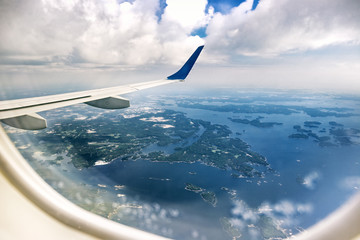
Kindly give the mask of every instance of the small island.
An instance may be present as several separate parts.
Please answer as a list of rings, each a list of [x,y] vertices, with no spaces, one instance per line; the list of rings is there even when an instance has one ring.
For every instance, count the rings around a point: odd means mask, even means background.
[[[207,191],[206,189],[202,188],[191,183],[186,183],[185,190],[197,193],[199,193],[201,197],[204,201],[205,202],[215,207],[217,203],[217,199],[215,193],[211,191]]]
[[[191,191],[196,193],[203,192],[201,191],[205,190],[200,187],[190,183],[186,183],[185,191],[186,190]]]
[[[211,191],[204,191],[206,192],[201,192],[200,195],[204,201],[208,203],[214,207],[216,206],[217,200],[215,193]]]
[[[303,128],[299,125],[294,125],[293,128],[297,132],[292,134],[287,137],[294,139],[312,139],[321,147],[329,147],[342,145],[345,146],[356,144],[353,138],[360,138],[360,130],[353,128],[345,128],[343,124],[340,124],[334,121],[330,121],[329,124],[330,128],[328,129],[324,128],[317,130],[321,124],[321,122],[315,121],[304,121],[304,127],[311,128],[315,128],[312,130],[308,130]],[[330,135],[323,135],[328,132]]]
[[[300,133],[297,133],[289,135],[289,138],[303,139],[307,139],[310,137],[308,135]]]
[[[305,121],[304,124],[305,127],[312,128],[319,128],[319,127],[321,124],[321,122],[315,121]]]
[[[340,124],[334,121],[330,121],[329,124],[330,126],[337,127],[342,127],[345,125],[341,124]]]

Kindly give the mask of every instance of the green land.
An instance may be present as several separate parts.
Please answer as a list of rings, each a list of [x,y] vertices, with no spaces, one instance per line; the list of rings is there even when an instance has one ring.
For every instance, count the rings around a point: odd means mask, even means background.
[[[73,165],[78,169],[94,166],[96,162],[110,162],[115,159],[126,160],[134,160],[141,159],[153,161],[172,162],[186,162],[191,163],[198,162],[225,170],[231,170],[240,176],[249,177],[258,176],[262,173],[256,168],[259,166],[269,167],[265,157],[249,149],[249,145],[240,139],[231,137],[231,132],[227,126],[211,123],[206,121],[188,118],[184,113],[168,110],[152,113],[145,113],[131,117],[127,117],[114,111],[106,112],[95,118],[96,112],[89,110],[67,116],[62,121],[57,120],[57,124],[50,125],[47,129],[33,132],[27,132],[28,138],[33,138],[33,142],[40,142],[38,149],[49,156],[54,155],[61,155],[69,157]],[[32,153],[23,148],[22,154],[31,158]],[[156,146],[149,152],[144,152],[145,147]],[[86,119],[76,120],[80,116]],[[59,119],[62,114],[59,110]]]

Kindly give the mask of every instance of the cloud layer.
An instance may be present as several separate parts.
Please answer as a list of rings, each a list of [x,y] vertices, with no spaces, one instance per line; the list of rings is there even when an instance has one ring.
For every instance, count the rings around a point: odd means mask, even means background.
[[[360,2],[355,0],[335,1],[320,0],[316,1],[306,0],[299,1],[283,0],[276,1],[272,0],[261,0],[255,11],[251,11],[253,2],[248,0],[232,10],[229,14],[224,15],[217,12],[207,28],[208,37],[206,38],[208,46],[220,53],[234,54],[253,56],[272,56],[287,53],[292,53],[321,48],[332,45],[351,44],[356,45],[360,45]]]
[[[85,0],[60,1],[48,0],[38,1],[32,0],[26,1],[19,0],[15,1],[1,1],[0,6],[0,31],[2,38],[0,45],[0,62],[4,64],[66,64],[89,63],[138,65],[162,63],[180,64],[193,49],[205,42],[207,50],[201,60],[207,62],[229,61],[239,56],[262,56],[271,57],[283,54],[301,52],[333,45],[360,45],[360,2],[356,0],[334,1],[320,0],[316,1],[306,0],[297,1],[285,0],[262,0],[252,12],[253,1],[249,0],[234,7],[226,13],[214,12],[214,8],[208,4],[208,0],[167,0],[165,7],[161,10],[159,0],[107,1]],[[206,28],[207,37],[192,36],[199,28]]]

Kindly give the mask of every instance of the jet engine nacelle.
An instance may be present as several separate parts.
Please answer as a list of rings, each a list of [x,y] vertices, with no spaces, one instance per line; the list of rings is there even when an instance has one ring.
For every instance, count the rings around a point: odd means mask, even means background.
[[[101,99],[90,101],[85,103],[91,106],[92,106],[104,109],[117,109],[128,108],[130,105],[130,101],[127,99],[121,97],[115,96],[111,96],[113,97],[108,97]]]

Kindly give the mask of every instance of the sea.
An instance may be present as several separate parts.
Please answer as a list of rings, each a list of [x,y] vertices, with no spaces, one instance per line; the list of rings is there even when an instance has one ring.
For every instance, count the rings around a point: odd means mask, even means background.
[[[131,107],[113,114],[130,115],[142,109],[158,112],[166,109],[184,113],[187,118],[204,120],[214,124],[226,125],[232,132],[230,137],[239,138],[248,144],[251,150],[264,156],[271,167],[263,170],[263,176],[245,177],[234,176],[230,170],[222,169],[207,165],[200,161],[192,163],[180,162],[176,163],[142,160],[122,160],[121,156],[107,163],[100,163],[88,168],[76,169],[70,162],[69,156],[64,156],[63,163],[57,165],[49,164],[44,160],[30,163],[48,183],[67,198],[88,210],[115,221],[163,236],[176,239],[282,239],[296,234],[319,222],[349,200],[360,189],[360,97],[353,95],[294,90],[262,89],[212,89],[200,90],[170,86],[152,90],[147,90],[126,95],[131,101]],[[290,114],[273,113],[268,111],[260,112],[222,111],[220,107],[230,105],[239,106],[244,104],[261,106],[274,105],[285,106],[294,112]],[[290,135],[296,133],[294,126],[299,125],[304,129],[311,129],[304,126],[307,121],[317,122],[321,123],[320,127],[311,128],[312,132],[330,137],[333,145],[322,146],[313,138],[291,138]],[[231,121],[231,118],[247,119],[252,120],[260,117],[262,122],[274,122],[282,124],[264,128]],[[186,189],[188,183],[201,187],[202,191],[214,194],[216,200],[215,204],[210,202],[199,192]],[[350,143],[339,142],[332,133],[336,129],[343,129]],[[174,146],[153,146],[145,151],[171,151]],[[217,110],[203,109],[188,107],[195,103],[219,107]],[[319,110],[327,115],[315,116],[305,110],[310,108]],[[24,141],[23,135],[28,133],[21,132],[11,135],[13,139],[20,138]],[[75,111],[80,110],[75,106],[65,109]],[[48,119],[50,124],[62,119]],[[334,122],[339,125],[334,128]]]

